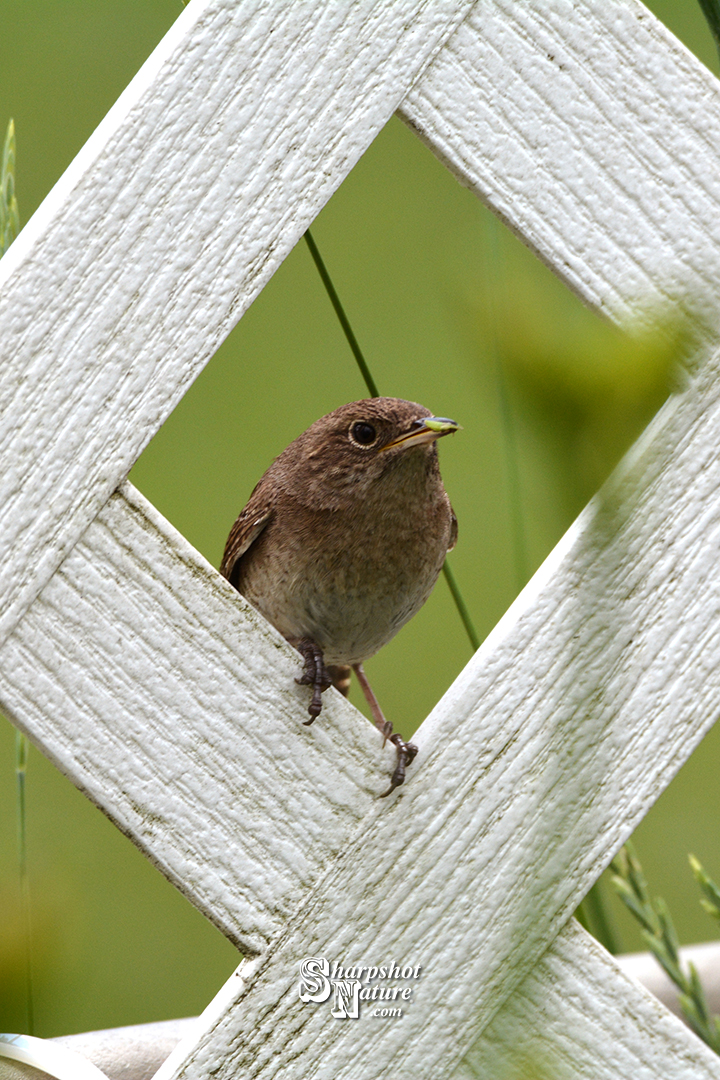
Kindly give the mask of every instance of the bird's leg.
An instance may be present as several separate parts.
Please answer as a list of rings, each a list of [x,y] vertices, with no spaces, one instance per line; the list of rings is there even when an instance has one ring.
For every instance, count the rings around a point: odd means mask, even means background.
[[[409,766],[417,755],[418,749],[416,745],[411,743],[405,743],[397,733],[390,736],[390,741],[396,746],[397,752],[397,763],[391,778],[390,787],[379,797],[383,798],[388,796],[398,787],[404,783],[406,767]]]
[[[308,685],[313,687],[312,697],[308,710],[310,717],[309,721],[304,722],[305,726],[311,725],[322,710],[322,694],[332,683],[332,678],[324,663],[323,652],[311,639],[303,639],[295,646],[303,657],[305,662],[302,676],[295,680],[299,685]]]
[[[363,668],[362,663],[352,665],[352,666],[364,695],[370,707],[376,727],[383,735],[383,747],[388,738],[392,733],[392,724],[386,720],[376,697],[373,692]]]
[[[383,747],[388,739],[395,745],[397,753],[397,761],[395,769],[392,775],[390,787],[379,797],[386,797],[396,788],[404,783],[406,769],[416,757],[418,749],[414,744],[405,742],[399,734],[392,734],[392,724],[385,719],[379,704],[371,688],[361,664],[355,664],[353,668],[371,710],[376,726],[383,735]]]
[[[351,668],[347,665],[328,665],[327,670],[332,680],[333,685],[343,696],[348,697],[350,687],[351,675]]]

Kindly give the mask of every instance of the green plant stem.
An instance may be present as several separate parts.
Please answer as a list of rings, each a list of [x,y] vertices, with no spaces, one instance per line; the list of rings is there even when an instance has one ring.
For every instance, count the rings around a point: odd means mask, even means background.
[[[371,397],[380,397],[379,391],[353,331],[317,246],[309,230],[305,234],[305,239],[320,276],[357,363]]]
[[[480,641],[476,631],[467,607],[462,596],[453,573],[446,559],[443,565],[443,572],[447,583],[470,642],[474,651],[477,651],[480,645]]]
[[[15,743],[18,840],[19,873],[21,906],[25,945],[26,1006],[27,1018],[27,1034],[34,1035],[34,1003],[32,969],[32,928],[29,879],[27,855],[26,780],[29,745],[27,739],[20,731],[16,731],[16,739]]]
[[[17,827],[19,879],[21,914],[24,936],[25,958],[27,1034],[34,1035],[34,1005],[32,971],[32,928],[27,848],[26,781],[29,746],[27,739],[20,731],[16,731],[15,750]],[[6,132],[0,164],[0,257],[2,257],[19,232],[19,214],[15,191],[15,159],[16,151],[14,121],[10,119]]]
[[[5,253],[19,232],[19,214],[17,200],[15,194],[15,161],[16,151],[14,125],[12,118],[8,124],[0,164],[0,257]]]
[[[362,352],[317,246],[309,230],[305,234],[305,239],[320,276],[360,370],[371,397],[380,397],[379,391]],[[478,649],[480,642],[468,609],[463,599],[455,578],[446,560],[443,566],[444,575],[467,635],[474,651]]]
[[[719,58],[720,60],[720,0],[699,0],[700,6],[707,22],[715,43]]]

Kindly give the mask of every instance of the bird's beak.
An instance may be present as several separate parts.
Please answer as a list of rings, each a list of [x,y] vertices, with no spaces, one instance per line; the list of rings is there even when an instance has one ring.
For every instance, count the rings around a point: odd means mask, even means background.
[[[451,419],[432,416],[415,420],[408,431],[383,447],[383,451],[398,446],[408,447],[431,443],[444,436],[453,433],[461,427],[458,423]]]

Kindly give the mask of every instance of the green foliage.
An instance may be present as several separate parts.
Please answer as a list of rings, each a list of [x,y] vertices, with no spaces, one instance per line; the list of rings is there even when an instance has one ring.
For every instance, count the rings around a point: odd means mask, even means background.
[[[699,0],[699,3],[707,22],[720,56],[720,0]]]
[[[11,118],[8,124],[2,155],[2,164],[0,170],[0,257],[4,254],[19,232],[19,215],[18,206],[15,194],[15,141],[14,122]]]
[[[642,936],[661,967],[679,990],[678,1000],[684,1016],[695,1033],[720,1056],[720,1017],[710,1014],[703,988],[694,965],[689,962],[687,972],[683,968],[679,954],[679,944],[668,908],[661,898],[651,900],[639,860],[631,844],[627,842],[611,865],[615,875],[612,880],[617,893],[642,927]],[[708,899],[700,900],[703,907],[716,918],[720,918],[720,892],[694,857],[689,857],[695,876]]]
[[[563,466],[573,516],[588,501],[676,386],[678,363],[690,349],[690,326],[680,310],[660,312],[656,318],[618,328],[567,302],[567,316],[549,301],[548,290],[537,287],[542,281],[518,283],[515,273],[516,286],[523,295],[523,304],[504,297],[496,307],[495,344],[518,413],[536,424],[554,444],[556,458]]]
[[[700,899],[700,903],[704,910],[712,917],[720,922],[720,891],[713,881],[707,874],[698,860],[693,855],[689,855],[689,861],[694,875],[702,891],[705,895]]]
[[[27,852],[26,835],[27,821],[25,797],[25,788],[29,743],[19,730],[16,734],[16,762],[18,837],[20,890],[23,924],[23,931],[17,938],[24,952],[25,996],[27,1012],[27,1033],[33,1035],[33,1000],[32,993],[30,893],[27,866]],[[15,191],[15,144],[14,121],[10,119],[5,137],[0,174],[0,257],[4,254],[19,232],[19,214]]]
[[[619,933],[604,898],[601,882],[596,881],[576,910],[575,916],[584,928],[593,936],[613,955],[618,955],[624,951]]]

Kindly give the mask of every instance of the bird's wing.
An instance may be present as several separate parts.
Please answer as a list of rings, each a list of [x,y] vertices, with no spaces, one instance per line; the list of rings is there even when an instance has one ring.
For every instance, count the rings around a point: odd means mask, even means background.
[[[220,569],[221,574],[235,585],[234,577],[240,560],[268,524],[273,514],[273,501],[263,484],[258,484],[233,526],[228,537]]]
[[[453,550],[456,544],[458,536],[458,524],[456,516],[451,506],[450,505],[451,519],[451,528],[448,548],[448,552]]]

